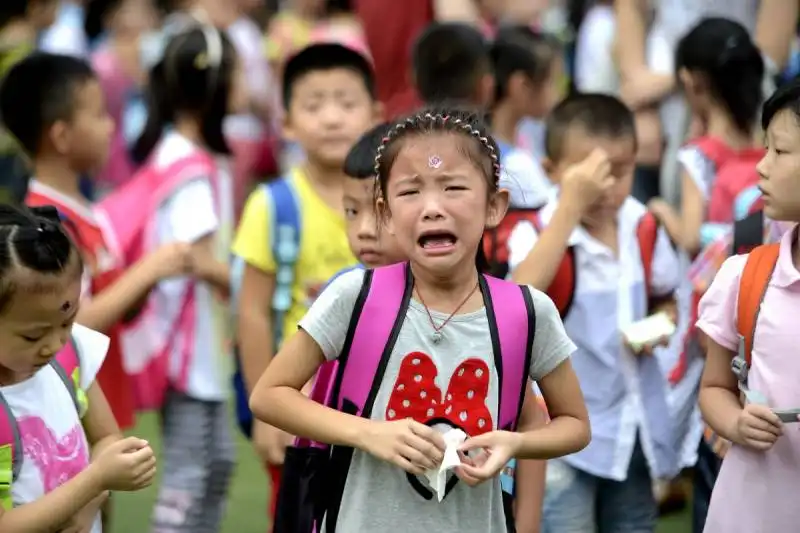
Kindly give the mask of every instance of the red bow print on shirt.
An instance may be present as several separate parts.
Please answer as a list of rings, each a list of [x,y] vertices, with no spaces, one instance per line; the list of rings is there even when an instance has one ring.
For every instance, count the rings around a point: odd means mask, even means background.
[[[386,409],[385,417],[388,421],[409,418],[424,424],[434,423],[438,421],[446,422],[461,429],[471,437],[493,430],[492,416],[486,405],[486,399],[489,387],[489,368],[483,360],[474,358],[466,360],[458,366],[451,377],[444,397],[435,382],[438,372],[436,365],[426,353],[412,352],[404,357]]]

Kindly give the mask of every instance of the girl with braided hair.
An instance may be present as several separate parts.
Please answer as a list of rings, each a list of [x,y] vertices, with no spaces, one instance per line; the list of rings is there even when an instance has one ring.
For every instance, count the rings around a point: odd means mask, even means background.
[[[147,487],[155,477],[157,459],[147,442],[135,437],[123,438],[96,376],[105,358],[110,341],[105,335],[74,323],[80,304],[82,263],[79,251],[64,231],[55,207],[20,208],[0,204],[0,531],[11,533],[30,531],[74,531],[102,533],[100,510],[112,490],[132,491]]]
[[[483,231],[501,221],[508,204],[508,192],[498,189],[498,147],[477,115],[458,109],[426,110],[393,125],[376,153],[377,207],[382,221],[408,259],[402,277],[406,286],[400,310],[368,295],[394,266],[342,274],[325,289],[300,323],[300,331],[283,346],[254,389],[250,405],[256,417],[291,434],[333,445],[330,476],[325,486],[325,512],[318,531],[380,531],[401,526],[404,531],[429,531],[444,528],[472,533],[507,532],[498,474],[510,459],[546,459],[572,453],[588,445],[590,434],[584,401],[569,359],[575,347],[566,335],[555,306],[544,293],[485,276],[480,245]],[[343,401],[315,402],[299,392],[326,360],[339,362],[339,376],[348,374],[363,345],[353,340],[352,322],[363,323],[385,312],[395,317],[374,375],[364,373],[374,381],[367,401],[354,411]],[[527,353],[519,382],[509,378],[505,348],[500,359],[492,340],[504,315],[513,307],[486,295],[499,286],[513,289],[528,308],[528,337],[523,329],[513,332]],[[518,433],[503,423],[502,397],[520,398],[529,376],[538,383],[553,421],[537,430]],[[437,502],[430,472],[441,467],[446,450],[458,459]],[[455,451],[443,438],[457,427],[468,437]],[[336,396],[353,399],[343,377]]]

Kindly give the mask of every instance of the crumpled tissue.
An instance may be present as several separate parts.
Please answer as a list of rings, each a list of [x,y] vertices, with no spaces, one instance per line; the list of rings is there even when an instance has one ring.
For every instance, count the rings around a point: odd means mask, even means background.
[[[425,472],[425,475],[431,488],[436,493],[439,503],[444,498],[447,481],[447,472],[453,468],[459,466],[461,462],[458,452],[459,446],[465,441],[467,437],[466,433],[459,429],[455,428],[451,428],[442,435],[445,442],[446,446],[442,462],[438,468],[431,469]]]

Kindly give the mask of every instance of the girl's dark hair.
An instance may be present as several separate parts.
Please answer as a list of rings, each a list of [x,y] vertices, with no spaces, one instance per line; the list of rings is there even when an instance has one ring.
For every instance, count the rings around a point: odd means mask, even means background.
[[[517,72],[522,72],[535,83],[541,83],[547,79],[550,73],[553,62],[556,58],[560,48],[558,41],[547,35],[535,32],[531,28],[522,25],[501,27],[491,47],[490,52],[496,81],[495,90],[495,101],[500,102],[508,96],[508,84],[511,76]]]
[[[124,0],[91,0],[86,4],[84,22],[84,31],[91,42],[97,39],[104,31],[104,25],[106,17],[119,7]]]
[[[482,173],[487,183],[487,198],[497,192],[500,176],[499,147],[490,135],[481,113],[463,108],[437,107],[423,110],[396,123],[390,128],[377,150],[375,160],[375,172],[378,184],[375,192],[383,198],[387,198],[388,182],[389,174],[402,145],[402,140],[412,136],[420,136],[445,132],[452,132],[464,138],[464,152],[470,160]],[[489,263],[480,245],[476,257],[476,266],[481,273],[489,270]]]
[[[15,268],[25,268],[39,273],[57,275],[71,268],[80,273],[80,260],[74,245],[61,224],[57,210],[51,206],[32,208],[19,207],[4,204],[0,206],[0,313],[6,309],[17,288],[10,275]]]
[[[705,75],[713,96],[719,100],[727,109],[740,131],[750,134],[756,123],[763,98],[762,87],[765,69],[762,55],[745,28],[737,22],[722,18],[705,18],[679,41],[676,54],[676,69],[682,68]]]
[[[160,138],[166,126],[182,113],[192,114],[200,120],[202,138],[207,148],[218,154],[231,154],[223,133],[223,121],[226,116],[236,58],[233,46],[224,33],[208,26],[192,28],[174,36],[168,41],[162,59],[150,70],[146,101],[148,116],[146,124],[132,151],[134,160],[141,163],[147,159]],[[222,45],[218,64],[214,64],[214,48]]]

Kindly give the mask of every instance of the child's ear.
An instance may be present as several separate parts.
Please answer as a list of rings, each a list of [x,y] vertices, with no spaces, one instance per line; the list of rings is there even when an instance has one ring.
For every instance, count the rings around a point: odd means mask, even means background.
[[[702,82],[699,78],[700,77],[695,75],[684,67],[679,69],[678,74],[678,79],[680,83],[684,90],[688,93],[693,93],[697,92]]]
[[[542,168],[548,176],[554,173],[556,168],[555,163],[551,159],[547,157],[543,157],[540,162]]]
[[[284,112],[282,123],[282,133],[284,138],[289,141],[293,142],[297,140],[293,130],[292,124],[289,112]]]
[[[68,124],[63,121],[57,121],[51,125],[46,134],[47,138],[56,152],[61,155],[67,154],[70,150],[71,142],[72,144],[71,132]]]
[[[487,73],[481,78],[477,87],[476,99],[476,103],[482,107],[487,108],[493,105],[495,97],[495,79],[492,73]]]
[[[376,126],[385,120],[385,107],[383,103],[376,100],[373,104],[373,126]]]
[[[494,228],[498,226],[506,214],[508,209],[510,200],[509,193],[506,189],[500,189],[492,195],[487,206],[487,216],[485,226],[487,228]]]
[[[393,220],[390,214],[387,204],[382,196],[378,196],[375,202],[376,215],[378,219],[378,223],[383,225],[388,234],[394,236],[395,234],[395,229],[393,224]]]
[[[526,86],[530,83],[524,73],[520,71],[518,71],[511,74],[508,79],[507,86],[507,91],[505,96],[513,98],[524,98]]]

